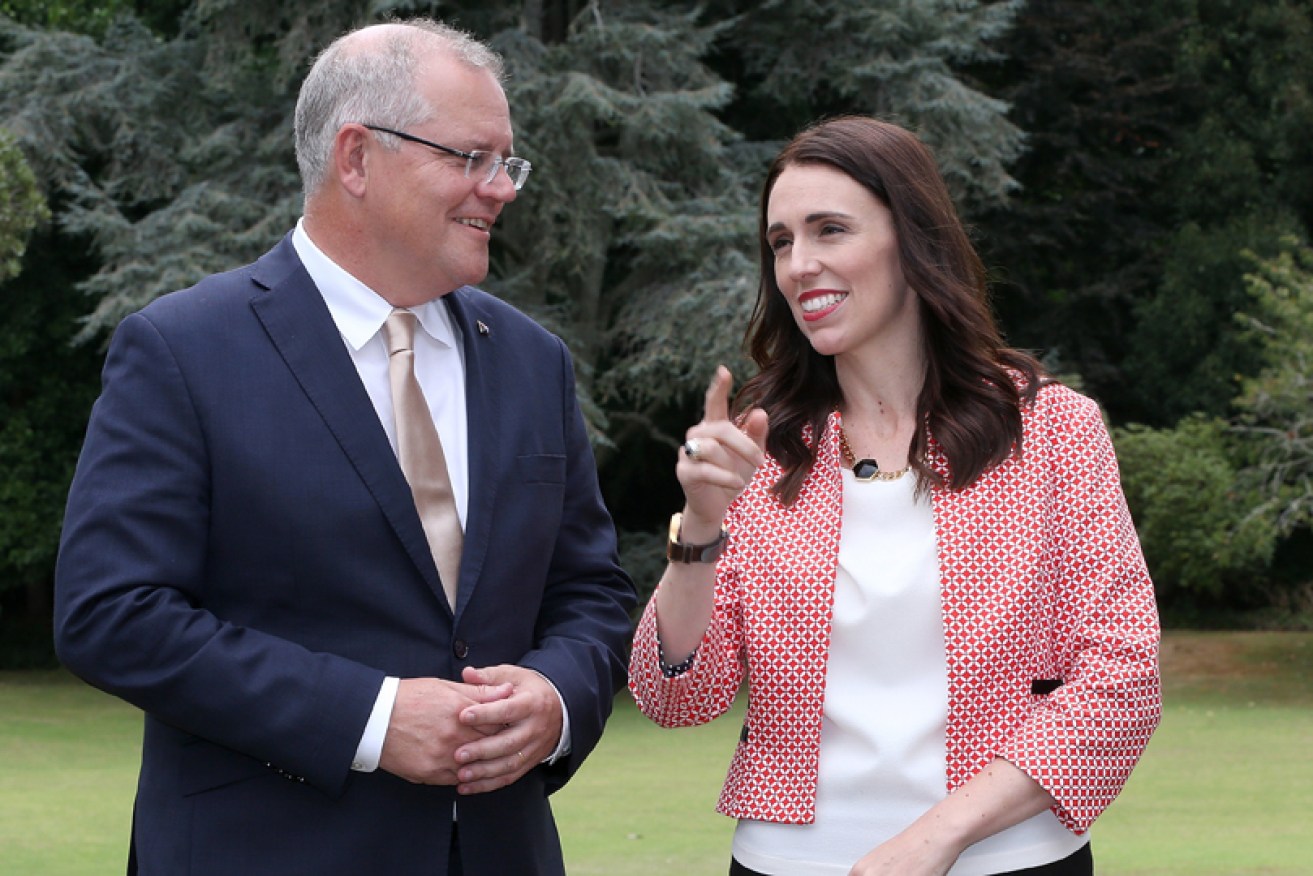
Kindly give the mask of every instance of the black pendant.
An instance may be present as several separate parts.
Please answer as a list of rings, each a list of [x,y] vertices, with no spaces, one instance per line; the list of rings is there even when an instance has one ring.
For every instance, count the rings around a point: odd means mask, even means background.
[[[858,459],[853,465],[852,470],[855,478],[860,481],[869,481],[875,478],[879,471],[878,463],[874,459],[868,458]]]

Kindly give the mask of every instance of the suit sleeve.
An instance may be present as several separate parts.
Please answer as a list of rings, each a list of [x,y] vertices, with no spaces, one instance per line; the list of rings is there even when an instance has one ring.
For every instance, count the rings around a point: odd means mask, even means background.
[[[56,573],[55,642],[60,659],[77,675],[175,727],[246,754],[332,793],[341,789],[384,673],[332,654],[315,653],[295,643],[222,620],[204,607],[206,556],[213,548],[208,508],[212,488],[206,440],[182,372],[166,340],[148,318],[134,314],[122,323],[109,347],[101,395],[95,406],[69,496]]]
[[[632,582],[618,564],[614,526],[601,496],[595,463],[576,395],[572,364],[567,348],[558,342],[562,375],[561,406],[566,452],[564,504],[537,621],[536,646],[518,662],[547,676],[562,696],[571,723],[571,752],[548,768],[553,789],[566,782],[596,745],[612,709],[614,696],[624,685],[627,650],[632,633],[631,612],[637,601]]]

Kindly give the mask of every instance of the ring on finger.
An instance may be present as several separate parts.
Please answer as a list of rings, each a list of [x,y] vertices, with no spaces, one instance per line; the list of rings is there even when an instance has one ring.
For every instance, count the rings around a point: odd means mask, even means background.
[[[700,442],[695,439],[689,438],[683,445],[682,449],[686,456],[693,460],[698,461],[702,459],[702,448]]]
[[[521,763],[522,763],[526,760],[525,756],[521,750],[516,752],[519,758]]]

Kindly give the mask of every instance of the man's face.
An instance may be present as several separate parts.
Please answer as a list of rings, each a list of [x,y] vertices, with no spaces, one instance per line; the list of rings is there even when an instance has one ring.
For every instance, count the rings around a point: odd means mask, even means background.
[[[410,301],[430,300],[465,285],[480,283],[487,276],[491,230],[503,206],[516,198],[515,187],[503,168],[490,183],[485,174],[466,175],[466,159],[405,140],[392,152],[375,139],[371,144],[366,233],[374,239],[372,249],[383,264],[375,265],[387,287],[376,290],[390,298],[401,296]],[[513,134],[506,97],[492,74],[468,66],[442,53],[420,63],[416,87],[435,112],[431,119],[408,128],[404,132],[466,152],[482,150],[504,157],[512,156]]]

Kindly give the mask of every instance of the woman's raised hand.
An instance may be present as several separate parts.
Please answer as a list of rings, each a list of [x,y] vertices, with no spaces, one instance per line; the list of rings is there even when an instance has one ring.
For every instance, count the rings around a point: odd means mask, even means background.
[[[756,469],[763,462],[768,428],[768,417],[764,410],[755,408],[748,412],[740,427],[730,421],[728,412],[732,375],[725,366],[719,366],[706,392],[704,418],[686,432],[686,443],[679,450],[676,473],[686,497],[682,539],[689,543],[702,543],[714,540],[729,505],[747,485]]]

